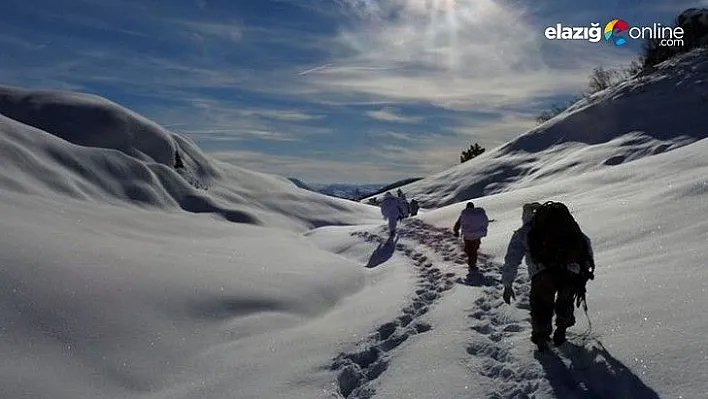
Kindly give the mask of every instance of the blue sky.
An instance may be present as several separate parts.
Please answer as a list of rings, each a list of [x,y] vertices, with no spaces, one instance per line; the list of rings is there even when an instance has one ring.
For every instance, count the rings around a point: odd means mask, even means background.
[[[598,1],[440,0],[142,0],[4,0],[0,17],[0,84],[44,88],[67,89],[97,94],[124,105],[173,130],[191,136],[201,148],[246,168],[319,182],[388,182],[406,177],[429,175],[457,164],[460,151],[474,141],[493,149],[534,126],[533,118],[541,110],[582,90],[592,67],[626,64],[637,53],[637,42],[620,48],[608,43],[549,41],[543,37],[544,27],[557,23],[585,25],[621,17],[633,25],[655,22],[669,23],[684,8],[708,5],[708,0],[684,1],[602,0]]]

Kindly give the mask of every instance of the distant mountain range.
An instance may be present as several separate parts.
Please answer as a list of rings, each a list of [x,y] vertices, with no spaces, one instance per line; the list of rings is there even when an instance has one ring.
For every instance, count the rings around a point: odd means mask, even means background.
[[[387,184],[358,184],[336,183],[329,184],[313,183],[306,183],[296,178],[289,178],[295,185],[301,188],[312,191],[335,197],[353,200],[359,200],[371,195],[386,185]]]
[[[331,196],[336,197],[359,201],[366,198],[380,194],[387,191],[393,190],[410,183],[420,180],[421,178],[417,177],[415,178],[408,178],[389,184],[382,183],[362,184],[334,183],[330,184],[310,183],[306,183],[296,178],[289,178],[295,185],[301,188]]]

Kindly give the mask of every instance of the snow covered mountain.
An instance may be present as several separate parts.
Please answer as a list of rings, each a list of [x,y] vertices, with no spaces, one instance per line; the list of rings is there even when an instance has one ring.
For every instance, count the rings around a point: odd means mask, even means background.
[[[335,197],[356,200],[374,193],[378,190],[385,186],[385,184],[358,184],[336,183],[329,184],[313,183],[307,183],[295,178],[290,178],[291,181],[299,187],[308,190]]]
[[[188,140],[106,100],[86,95],[0,89],[0,321],[0,398],[73,398],[420,398],[612,398],[705,397],[708,393],[708,320],[701,307],[708,302],[708,220],[708,174],[707,51],[695,51],[658,67],[655,72],[598,94],[508,144],[454,168],[404,187],[406,193],[424,201],[429,210],[403,223],[396,238],[388,241],[378,208],[304,191],[285,178],[260,174],[212,160]],[[529,282],[523,269],[516,281],[517,300],[508,306],[501,299],[500,270],[510,235],[520,224],[522,203],[549,199],[565,201],[594,244],[597,278],[588,285],[589,323],[579,309],[568,344],[546,355],[537,355],[529,338]],[[495,220],[481,246],[483,278],[466,285],[457,282],[466,272],[460,243],[449,230],[467,199],[472,198]],[[187,172],[209,189],[196,188],[174,168],[176,151],[182,156]]]
[[[658,65],[655,71],[639,76],[582,100],[551,120],[525,133],[505,145],[484,153],[472,160],[404,187],[403,191],[419,200],[426,207],[442,206],[477,197],[534,186],[596,171],[613,169],[618,165],[672,150],[708,137],[706,108],[708,104],[708,53],[703,49],[688,53]]]

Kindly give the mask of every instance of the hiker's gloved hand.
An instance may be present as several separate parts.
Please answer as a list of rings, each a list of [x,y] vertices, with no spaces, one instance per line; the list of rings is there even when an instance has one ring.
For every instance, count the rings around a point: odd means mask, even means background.
[[[581,304],[583,304],[583,302],[585,302],[586,295],[585,292],[586,292],[584,288],[580,288],[576,294],[576,308],[580,308]]]
[[[512,299],[516,300],[515,295],[515,294],[511,286],[509,285],[508,285],[504,287],[503,296],[503,298],[505,303],[510,304]]]

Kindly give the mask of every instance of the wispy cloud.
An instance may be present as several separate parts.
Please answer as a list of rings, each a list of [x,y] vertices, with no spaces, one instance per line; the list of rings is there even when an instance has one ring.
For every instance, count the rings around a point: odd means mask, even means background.
[[[459,163],[459,154],[462,149],[462,145],[447,144],[447,145],[440,144],[435,146],[413,147],[401,145],[384,145],[371,149],[371,156],[379,160],[379,163],[386,166],[391,169],[399,171],[399,176],[427,176],[444,170]]]
[[[586,73],[593,67],[615,56],[612,51],[596,46],[594,52],[571,43],[562,47],[566,57],[571,54],[572,61],[560,62],[552,54],[559,51],[544,40],[541,28],[530,24],[518,2],[512,6],[495,0],[445,0],[429,1],[383,0],[375,2],[363,0],[340,0],[354,22],[341,31],[335,42],[336,55],[331,58],[333,66],[307,75],[311,84],[326,92],[352,93],[392,101],[419,101],[460,109],[492,109],[509,105],[517,105],[535,96],[548,96],[562,91],[576,90],[584,84]],[[504,26],[503,35],[498,29]]]
[[[416,137],[409,133],[405,133],[390,131],[384,131],[382,132],[377,132],[372,135],[378,139],[390,139],[398,141],[407,142],[414,142],[420,139]]]
[[[390,182],[398,179],[407,172],[390,168],[375,162],[367,161],[353,162],[321,159],[314,159],[310,157],[301,157],[289,155],[281,155],[256,151],[247,151],[237,150],[225,152],[213,152],[209,154],[218,160],[256,171],[290,177],[297,177],[308,181],[320,183],[351,182],[367,183],[378,182]],[[298,173],[294,176],[292,172]]]
[[[404,116],[396,113],[396,109],[391,107],[386,107],[375,111],[368,111],[366,114],[371,118],[377,120],[388,122],[411,123],[415,123],[421,121],[422,119],[421,117],[411,116]]]
[[[240,104],[227,101],[198,97],[175,99],[177,105],[173,107],[162,107],[150,109],[158,121],[173,126],[177,131],[188,134],[203,143],[212,143],[219,142],[225,144],[229,141],[234,142],[245,140],[253,140],[287,142],[293,142],[297,141],[306,142],[316,136],[321,137],[332,133],[331,129],[325,126],[315,126],[307,124],[308,121],[317,121],[320,117],[293,110],[281,110],[266,108],[261,109],[257,108],[240,109]],[[214,146],[204,144],[209,149],[213,149]],[[184,109],[189,109],[189,113],[185,114]]]
[[[243,30],[237,22],[200,22],[184,20],[176,20],[175,23],[179,26],[185,28],[187,32],[191,33],[192,38],[203,44],[207,41],[216,38],[228,42],[240,42],[244,36]]]
[[[238,148],[241,165],[272,173],[298,175],[314,181],[340,181],[353,176],[371,176],[373,180],[384,181],[431,173],[456,164],[460,149],[473,140],[488,148],[501,144],[533,126],[533,114],[555,95],[576,93],[585,86],[590,69],[598,65],[613,66],[633,57],[632,51],[607,45],[545,40],[540,16],[563,2],[556,0],[535,3],[500,0],[268,0],[253,2],[217,2],[206,0],[167,3],[124,0],[40,0],[30,5],[17,1],[1,24],[0,83],[86,91],[102,95],[192,137],[206,150]],[[566,6],[551,18],[564,18],[578,11],[593,12],[593,6]],[[676,6],[671,1],[663,1],[664,9]],[[76,12],[65,14],[68,2]]]
[[[308,74],[311,73],[323,70],[329,67],[333,66],[333,64],[325,64],[319,66],[307,69],[298,73],[298,76],[303,76]]]
[[[237,113],[243,116],[257,116],[269,119],[274,119],[284,121],[297,122],[321,119],[325,116],[319,115],[312,115],[300,111],[292,110],[259,109],[249,109],[245,110],[238,110]]]
[[[459,118],[457,124],[451,125],[448,129],[458,134],[463,142],[467,144],[470,142],[479,142],[483,147],[492,148],[503,144],[517,137],[523,133],[536,126],[535,115],[529,112],[525,113],[515,112],[507,112],[491,123],[484,122],[471,118]]]

